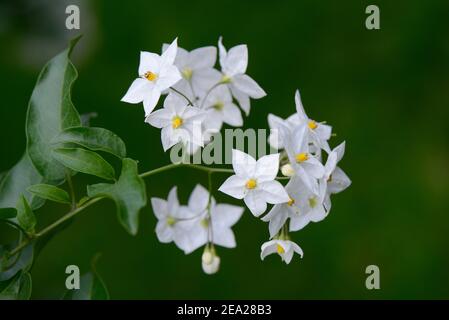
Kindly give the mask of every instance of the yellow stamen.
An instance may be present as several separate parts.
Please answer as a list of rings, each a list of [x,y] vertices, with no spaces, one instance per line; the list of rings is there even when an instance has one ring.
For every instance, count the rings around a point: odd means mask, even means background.
[[[282,254],[286,252],[285,251],[283,247],[281,245],[277,244],[277,250],[278,254]]]
[[[176,116],[174,117],[173,117],[172,121],[172,125],[173,129],[176,129],[183,125],[183,119],[181,117],[177,116]]]
[[[192,76],[193,72],[194,71],[190,68],[185,68],[182,72],[183,77],[187,80],[190,80]]]
[[[224,103],[222,102],[217,102],[214,106],[213,104],[213,108],[217,110],[218,111],[219,111],[223,110],[224,106]]]
[[[310,120],[308,123],[308,127],[313,130],[317,128],[318,125],[317,124],[314,120]]]
[[[205,228],[206,229],[208,228],[209,224],[209,220],[206,218],[202,219],[200,222],[201,226]]]
[[[230,79],[232,78],[226,75],[224,75],[221,80],[220,82],[224,84],[226,83],[230,83],[232,79]]]
[[[294,199],[290,197],[289,201],[287,203],[288,206],[292,206],[295,202],[295,200]]]
[[[309,206],[312,208],[314,208],[317,204],[318,201],[317,200],[314,196],[313,198],[309,198]]]
[[[149,71],[145,73],[144,76],[148,81],[154,81],[158,78],[157,74],[154,73],[150,71]]]
[[[167,217],[166,221],[167,225],[172,226],[176,223],[176,219],[170,216],[168,217]]]
[[[297,162],[300,163],[305,161],[308,160],[309,157],[307,153],[300,153],[295,156],[297,157],[295,157]]]
[[[246,188],[248,189],[252,189],[256,188],[257,185],[257,181],[254,179],[249,179],[246,183]]]

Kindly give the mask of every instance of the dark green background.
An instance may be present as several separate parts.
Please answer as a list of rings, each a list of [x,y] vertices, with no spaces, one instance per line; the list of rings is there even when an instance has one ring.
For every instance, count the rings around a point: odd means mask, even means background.
[[[238,245],[236,249],[218,249],[222,260],[220,272],[212,277],[202,273],[200,260],[201,249],[187,257],[173,245],[160,245],[154,232],[156,220],[149,206],[141,214],[139,235],[131,238],[117,223],[113,202],[103,201],[81,214],[70,228],[53,239],[39,257],[32,272],[34,283],[33,298],[59,298],[64,291],[65,267],[69,264],[78,264],[83,272],[88,270],[91,257],[97,252],[103,252],[98,268],[109,288],[112,297],[117,299],[192,298],[394,298],[449,298],[449,205],[449,140],[449,3],[444,1],[183,1],[84,1],[81,5],[81,31],[85,36],[75,53],[74,61],[80,74],[73,93],[74,103],[81,113],[95,111],[99,115],[93,124],[113,130],[126,141],[130,156],[139,160],[141,172],[167,164],[170,158],[161,150],[160,131],[143,123],[143,107],[119,102],[136,74],[140,50],[159,52],[162,43],[178,37],[179,45],[187,49],[215,44],[222,34],[226,47],[246,42],[249,48],[249,73],[269,94],[264,99],[253,101],[251,113],[244,125],[248,128],[267,128],[267,114],[272,113],[285,117],[294,112],[294,90],[300,87],[305,107],[311,117],[331,124],[338,135],[331,145],[347,140],[347,152],[341,165],[354,182],[348,190],[333,197],[333,208],[329,218],[292,235],[306,253],[302,260],[296,258],[287,266],[274,256],[260,262],[260,244],[268,238],[267,225],[246,211],[235,229]],[[25,147],[24,121],[27,103],[39,71],[45,61],[65,47],[66,40],[79,33],[64,29],[65,6],[51,1],[1,1],[0,12],[1,153],[0,170],[6,170],[18,160]],[[147,180],[149,196],[165,197],[172,185],[177,185],[183,202],[197,182],[206,183],[206,176],[186,169],[155,176]],[[371,264],[379,265],[381,272],[381,290],[371,292],[365,288],[365,267]],[[368,4],[378,4],[381,11],[381,30],[369,31],[365,28],[365,9]],[[41,227],[62,215],[65,207],[48,204],[37,213]],[[75,178],[78,194],[85,192],[85,185],[96,180],[79,174]],[[2,225],[0,232],[2,241],[13,236]],[[216,193],[218,200],[236,203],[230,197]]]

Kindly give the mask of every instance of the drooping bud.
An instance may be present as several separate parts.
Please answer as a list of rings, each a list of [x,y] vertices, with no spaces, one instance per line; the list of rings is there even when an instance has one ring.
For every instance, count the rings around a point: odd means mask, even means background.
[[[286,164],[281,167],[281,171],[283,175],[289,177],[294,176],[295,172],[291,164]]]
[[[205,249],[202,256],[202,265],[203,271],[207,274],[213,274],[217,272],[218,272],[220,264],[220,259],[216,254],[214,248],[210,248],[209,245],[206,245]]]

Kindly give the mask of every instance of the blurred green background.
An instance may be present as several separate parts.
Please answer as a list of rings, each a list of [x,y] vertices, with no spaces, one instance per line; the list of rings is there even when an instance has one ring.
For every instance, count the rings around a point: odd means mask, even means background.
[[[136,74],[140,50],[160,52],[161,44],[179,37],[178,44],[187,49],[216,44],[221,34],[227,47],[242,43],[249,44],[249,73],[269,94],[264,99],[253,101],[251,113],[245,123],[245,128],[267,128],[268,112],[284,117],[294,113],[294,90],[299,87],[308,116],[332,125],[338,136],[332,140],[332,147],[346,139],[347,151],[341,166],[354,182],[348,190],[333,197],[333,207],[329,218],[292,235],[306,253],[303,260],[295,258],[288,267],[273,255],[260,262],[260,246],[268,237],[267,225],[246,211],[235,229],[238,246],[235,250],[219,249],[222,261],[220,273],[210,277],[201,271],[201,248],[187,257],[172,244],[159,244],[154,231],[156,220],[149,206],[141,214],[139,234],[135,237],[128,236],[117,221],[112,201],[102,201],[80,215],[70,227],[51,241],[39,257],[33,269],[33,299],[59,298],[64,290],[65,266],[76,263],[86,273],[94,253],[103,252],[98,268],[114,299],[217,298],[275,299],[334,298],[350,299],[449,298],[449,1],[225,1],[71,1],[0,1],[0,81],[1,85],[0,130],[1,148],[0,171],[10,168],[20,157],[25,147],[24,121],[28,100],[40,69],[46,61],[65,47],[68,39],[81,32],[84,36],[73,57],[80,75],[74,87],[73,100],[80,113],[97,112],[93,125],[108,128],[124,138],[131,158],[140,160],[140,172],[168,164],[169,158],[162,150],[159,130],[143,123],[143,107],[119,102]],[[165,197],[172,185],[177,185],[181,199],[184,203],[196,183],[206,184],[206,175],[186,169],[151,177],[147,182],[149,196]],[[81,11],[81,31],[65,30],[66,4],[79,4]],[[369,31],[365,28],[365,7],[377,3],[381,12],[381,30]],[[47,203],[38,213],[39,225],[43,226],[63,215],[65,207]],[[379,265],[381,273],[381,290],[365,289],[365,267],[371,264]],[[78,195],[85,193],[85,185],[97,180],[80,174],[75,177]],[[0,225],[0,241],[10,240],[13,235],[6,227]],[[218,201],[241,203],[217,192]],[[226,177],[217,176],[216,187]]]

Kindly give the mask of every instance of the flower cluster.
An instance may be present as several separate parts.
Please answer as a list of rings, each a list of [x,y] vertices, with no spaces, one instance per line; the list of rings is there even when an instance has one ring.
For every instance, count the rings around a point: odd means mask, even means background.
[[[298,90],[295,95],[296,113],[284,120],[270,113],[268,120],[272,133],[269,138],[269,143],[274,147],[283,149],[282,153],[274,155],[264,156],[257,161],[250,156],[234,149],[233,160],[233,166],[235,174],[226,180],[219,190],[237,199],[243,199],[254,216],[258,217],[267,211],[267,203],[274,204],[270,211],[261,219],[269,223],[269,231],[271,240],[263,244],[261,248],[261,260],[271,253],[278,253],[286,264],[290,262],[294,252],[302,256],[303,252],[299,246],[290,240],[289,232],[299,231],[311,222],[318,222],[322,220],[328,215],[331,208],[330,194],[340,193],[352,183],[345,173],[337,165],[343,156],[345,149],[344,142],[331,151],[328,142],[331,136],[332,128],[326,124],[310,119],[304,110]],[[288,181],[285,187],[275,180],[278,173],[280,164],[282,164],[281,171]],[[327,153],[326,161],[323,165],[323,151]]]
[[[300,247],[290,239],[289,233],[300,230],[311,222],[321,221],[328,215],[331,208],[330,194],[341,192],[351,184],[350,180],[337,165],[344,153],[345,142],[331,150],[329,143],[332,133],[332,126],[310,119],[304,110],[298,90],[295,97],[296,113],[284,120],[271,114],[267,117],[271,131],[268,141],[273,148],[279,149],[280,153],[263,156],[257,160],[244,152],[234,149],[232,155],[233,175],[222,184],[219,191],[243,201],[253,215],[269,223],[270,240],[261,246],[261,259],[272,253],[278,253],[284,262],[289,264],[295,252],[302,257],[303,253]],[[248,53],[246,45],[238,45],[227,51],[219,38],[218,46],[220,70],[214,68],[217,57],[217,48],[211,46],[188,51],[178,47],[176,38],[170,45],[163,46],[161,55],[147,52],[141,52],[138,78],[134,81],[122,100],[131,103],[143,103],[145,111],[145,122],[161,130],[161,138],[164,151],[180,143],[192,154],[211,141],[211,134],[219,131],[224,124],[237,127],[243,125],[242,109],[248,116],[250,109],[250,98],[257,99],[266,95],[263,89],[247,75]],[[166,200],[155,198],[151,199],[153,210],[158,220],[156,231],[159,241],[166,243],[174,242],[181,250],[188,254],[203,246],[202,265],[205,272],[209,274],[217,271],[220,264],[214,245],[231,248],[237,245],[231,228],[240,218],[244,210],[240,207],[227,204],[217,204],[210,189],[197,185],[191,194],[187,205],[180,205],[177,196],[177,187],[173,187]],[[155,110],[161,95],[167,95],[162,108]],[[272,205],[268,213],[262,216],[268,210],[268,204]]]
[[[131,103],[143,103],[146,117],[145,121],[151,125],[161,129],[161,138],[164,151],[179,143],[183,144],[188,152],[193,154],[206,143],[210,142],[211,134],[219,131],[224,123],[236,127],[243,126],[243,119],[240,110],[234,102],[234,99],[248,116],[250,109],[250,98],[257,99],[264,97],[266,93],[253,79],[246,74],[248,62],[248,51],[246,45],[238,45],[227,51],[223,45],[220,37],[218,44],[220,71],[214,68],[217,58],[217,48],[212,46],[199,48],[189,52],[177,46],[177,38],[170,45],[164,44],[161,55],[148,52],[141,52],[138,73],[139,77],[134,81],[121,101]],[[158,110],[154,110],[162,94],[167,95],[162,108]]]

